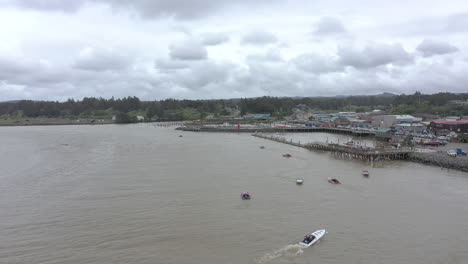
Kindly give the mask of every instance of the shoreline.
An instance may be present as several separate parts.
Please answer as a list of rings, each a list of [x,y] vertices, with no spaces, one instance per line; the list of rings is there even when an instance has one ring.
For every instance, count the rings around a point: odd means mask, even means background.
[[[54,118],[29,118],[25,119],[0,119],[0,127],[28,126],[43,126],[64,125],[93,125],[114,124],[113,120],[105,119],[76,119]]]
[[[464,172],[468,172],[468,156],[460,156],[452,157],[448,156],[445,151],[427,152],[417,152],[413,151],[404,155],[398,158],[399,160],[412,162],[444,168],[456,170]],[[316,149],[307,147],[307,144],[302,144],[286,140],[281,140],[253,134],[252,136],[284,144],[287,144],[292,146],[304,148],[310,151],[324,151],[332,153],[333,152],[326,148]],[[354,155],[350,155],[351,159],[362,160]]]
[[[408,158],[408,162],[409,161],[426,165],[436,166],[442,168],[451,169],[466,172],[468,172],[468,156],[463,156],[449,157],[446,153],[442,152],[422,153],[415,152],[410,154]]]

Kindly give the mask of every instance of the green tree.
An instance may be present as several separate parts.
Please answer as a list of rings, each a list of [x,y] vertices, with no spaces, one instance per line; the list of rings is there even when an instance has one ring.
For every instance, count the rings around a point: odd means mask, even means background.
[[[115,124],[116,123],[122,124],[129,123],[135,123],[137,122],[137,118],[135,116],[131,116],[126,113],[120,112],[116,114]]]

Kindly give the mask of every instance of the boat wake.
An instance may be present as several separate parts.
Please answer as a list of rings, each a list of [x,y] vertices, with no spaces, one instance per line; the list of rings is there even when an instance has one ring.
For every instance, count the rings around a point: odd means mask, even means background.
[[[289,257],[289,258],[301,255],[303,252],[302,248],[298,245],[297,244],[293,245],[288,245],[271,253],[268,253],[258,259],[258,263],[261,264],[268,263],[279,258],[284,257]]]

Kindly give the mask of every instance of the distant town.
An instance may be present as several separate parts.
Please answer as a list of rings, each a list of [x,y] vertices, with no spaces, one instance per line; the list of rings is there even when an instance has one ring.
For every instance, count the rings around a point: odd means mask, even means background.
[[[395,146],[403,146],[415,144],[433,146],[445,145],[449,142],[468,142],[468,94],[439,93],[435,94],[422,94],[418,92],[410,95],[395,95],[387,93],[371,96],[325,97],[311,97],[289,98],[266,97],[217,100],[183,100],[169,99],[158,101],[141,101],[136,97],[128,97],[120,99],[87,98],[77,101],[70,99],[64,102],[21,100],[0,103],[0,125],[40,125],[63,124],[95,124],[182,121],[186,122],[182,129],[201,131],[236,131],[240,132],[263,131],[297,131],[321,128],[333,129],[333,132],[351,132],[357,135],[371,135],[386,141]]]

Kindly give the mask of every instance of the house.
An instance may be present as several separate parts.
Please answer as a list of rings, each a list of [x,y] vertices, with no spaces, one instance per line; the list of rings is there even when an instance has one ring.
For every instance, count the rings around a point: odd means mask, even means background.
[[[391,139],[392,137],[391,129],[389,128],[381,128],[376,131],[376,137],[382,139]]]
[[[408,123],[418,123],[422,121],[422,118],[418,118],[410,115],[397,115],[395,116],[396,118],[397,124]]]
[[[426,129],[426,126],[424,124],[420,123],[401,123],[395,125],[395,129],[403,131],[407,131],[421,133]]]
[[[373,116],[372,119],[372,126],[375,127],[384,128],[388,128],[393,127],[396,123],[396,117],[393,115],[379,115],[377,116]]]
[[[451,131],[464,133],[468,133],[468,119],[461,119],[463,120],[445,121],[431,121],[428,127],[436,131],[441,130],[447,130]]]
[[[335,115],[339,117],[355,118],[356,118],[356,112],[340,112],[336,114]]]
[[[425,114],[417,114],[414,116],[421,118],[422,118],[423,121],[429,121],[427,120],[431,121],[436,119],[440,119],[440,116],[438,115],[423,113]]]
[[[422,121],[422,118],[418,118],[410,115],[379,115],[381,116],[376,116],[372,117],[372,124],[374,127],[378,127],[385,128],[395,127],[395,125],[400,124],[406,123],[407,124],[414,123],[418,123]]]
[[[334,125],[337,126],[341,125],[342,126],[346,126],[351,125],[351,123],[350,118],[344,117],[339,117],[341,116],[337,117],[333,120]]]
[[[371,122],[369,120],[361,119],[350,119],[351,125],[352,127],[363,128],[367,128],[371,127]]]

